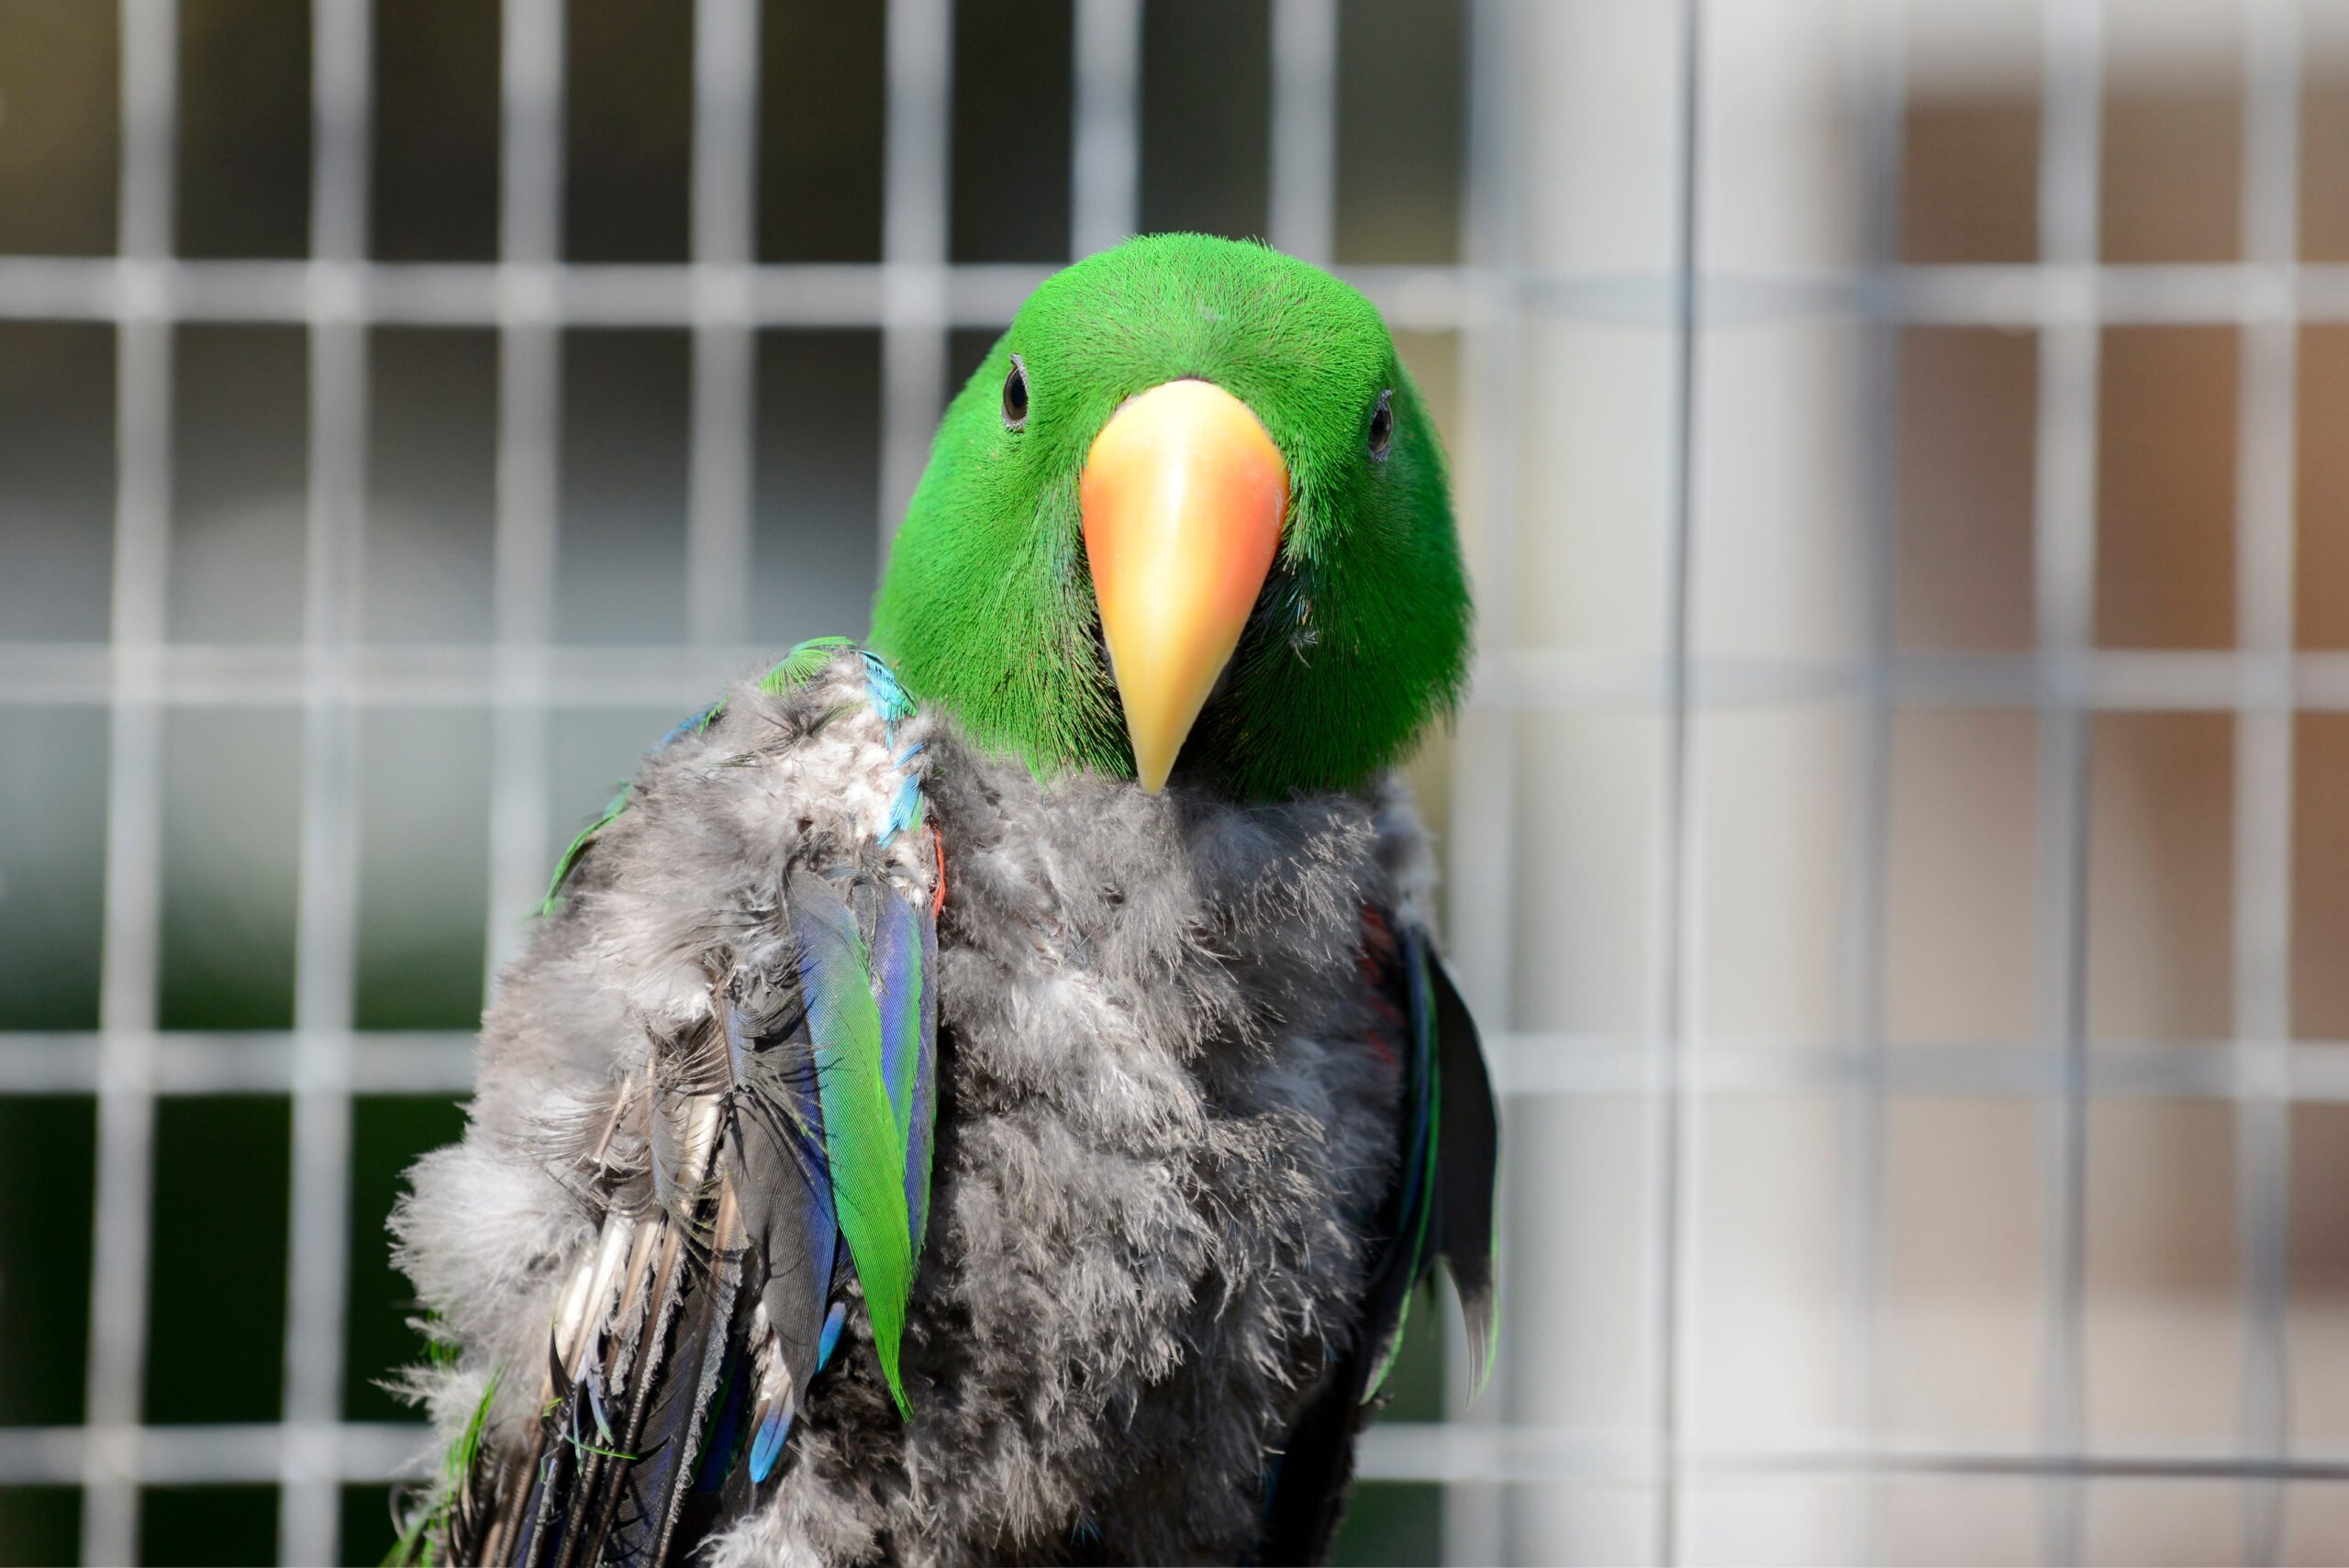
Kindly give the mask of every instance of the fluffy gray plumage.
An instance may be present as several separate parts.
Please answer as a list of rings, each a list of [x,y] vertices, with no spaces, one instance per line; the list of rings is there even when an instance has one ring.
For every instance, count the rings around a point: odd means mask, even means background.
[[[1075,774],[1048,783],[971,750],[947,720],[927,714],[897,726],[893,748],[850,655],[783,696],[740,684],[718,720],[657,753],[488,1011],[467,1138],[424,1159],[395,1221],[401,1260],[460,1357],[416,1379],[445,1438],[464,1426],[494,1367],[507,1367],[487,1436],[492,1446],[526,1441],[557,1296],[601,1218],[581,1167],[625,1077],[703,1019],[724,956],[777,940],[772,914],[788,870],[884,854],[893,878],[934,889],[938,840],[911,832],[875,851],[909,744],[943,852],[939,1143],[930,1241],[916,1284],[903,1362],[915,1418],[899,1420],[854,1310],[841,1357],[811,1389],[774,1502],[715,1542],[715,1564],[1234,1559],[1258,1531],[1264,1473],[1313,1381],[1356,1333],[1372,1218],[1395,1179],[1397,1073],[1357,964],[1366,903],[1424,921],[1431,869],[1421,830],[1399,785],[1261,806]],[[644,1142],[623,1135],[598,1155],[606,1185],[642,1174]]]

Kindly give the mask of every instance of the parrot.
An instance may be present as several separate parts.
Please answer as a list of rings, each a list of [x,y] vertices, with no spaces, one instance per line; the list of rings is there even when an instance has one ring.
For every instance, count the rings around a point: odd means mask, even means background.
[[[947,409],[885,566],[865,641],[815,638],[678,725],[570,849],[485,1012],[464,1137],[418,1161],[390,1223],[429,1351],[400,1381],[432,1417],[441,1463],[410,1502],[396,1561],[518,1565],[1312,1562],[1327,1555],[1413,1298],[1449,1274],[1480,1387],[1494,1354],[1497,1115],[1475,1027],[1435,948],[1431,846],[1397,766],[1464,695],[1473,612],[1438,432],[1375,306],[1333,274],[1253,240],[1138,236],[1041,281]]]

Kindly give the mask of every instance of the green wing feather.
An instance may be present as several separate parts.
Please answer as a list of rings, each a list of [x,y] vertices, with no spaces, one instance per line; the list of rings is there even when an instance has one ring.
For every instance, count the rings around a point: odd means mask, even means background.
[[[793,648],[760,682],[761,688],[771,695],[778,695],[792,686],[805,683],[821,671],[840,650],[852,646],[852,639],[845,637],[822,637],[803,641]]]
[[[881,1015],[872,990],[869,955],[855,917],[830,884],[818,875],[801,871],[791,877],[788,896],[815,1054],[827,1155],[838,1218],[862,1284],[883,1373],[902,1414],[911,1414],[898,1374],[899,1350],[909,1301],[913,1269],[905,1178],[905,1144],[884,1071]]]
[[[541,916],[551,917],[559,906],[561,889],[595,837],[622,814],[632,794],[632,786],[624,785],[613,797],[600,817],[573,839],[560,859],[540,909]]]

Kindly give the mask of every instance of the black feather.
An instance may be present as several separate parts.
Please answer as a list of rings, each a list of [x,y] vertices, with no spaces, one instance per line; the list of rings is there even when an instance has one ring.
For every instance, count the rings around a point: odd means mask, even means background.
[[[1431,957],[1429,967],[1434,1003],[1442,1092],[1436,1219],[1439,1233],[1435,1250],[1443,1257],[1459,1299],[1469,1341],[1474,1398],[1490,1376],[1495,1326],[1494,1209],[1498,1140],[1497,1114],[1475,1024],[1442,963]]]
[[[1360,1330],[1304,1404],[1271,1475],[1255,1562],[1264,1564],[1318,1562],[1325,1558],[1342,1517],[1360,1431],[1378,1408],[1378,1388],[1404,1328],[1412,1295],[1442,1256],[1461,1297],[1479,1389],[1489,1363],[1493,1315],[1492,1218],[1497,1128],[1490,1086],[1473,1020],[1423,932],[1406,927],[1397,932],[1380,913],[1365,918],[1364,959],[1374,979],[1374,1005],[1387,1021],[1403,1078],[1397,1129],[1398,1170],[1372,1230],[1372,1262]]]

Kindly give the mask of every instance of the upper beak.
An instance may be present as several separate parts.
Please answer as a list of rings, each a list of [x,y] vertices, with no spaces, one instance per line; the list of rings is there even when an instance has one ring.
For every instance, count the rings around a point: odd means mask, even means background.
[[[1209,382],[1189,379],[1165,383],[1127,401],[1101,430],[1089,450],[1079,485],[1084,538],[1105,636],[1142,789],[1156,794],[1237,644],[1276,555],[1288,497],[1288,472],[1277,449],[1246,404]]]

